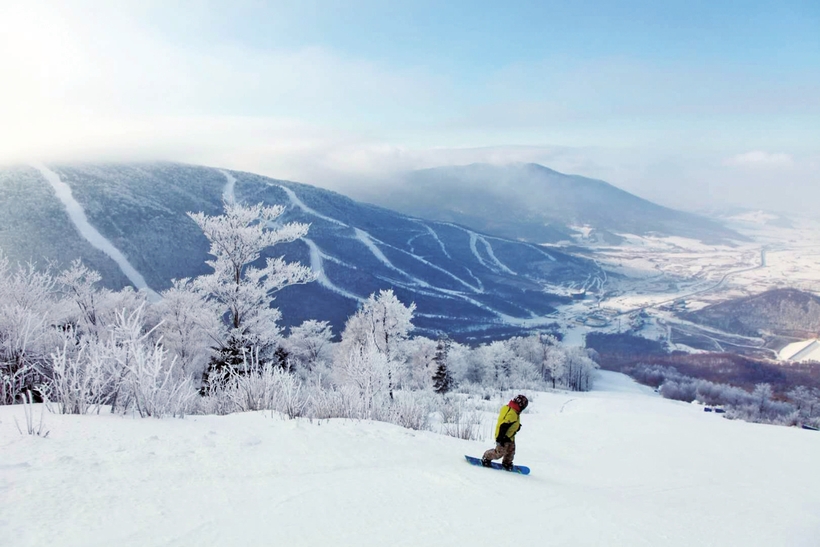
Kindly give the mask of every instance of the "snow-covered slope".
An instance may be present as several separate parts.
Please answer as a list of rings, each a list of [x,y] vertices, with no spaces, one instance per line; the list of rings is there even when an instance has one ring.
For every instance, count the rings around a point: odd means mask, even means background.
[[[573,290],[594,286],[595,280],[606,276],[594,262],[554,250],[547,253],[537,245],[481,234],[457,225],[413,218],[307,185],[238,172],[169,163],[140,164],[82,164],[0,170],[0,247],[12,260],[50,262],[56,268],[65,267],[72,259],[81,258],[91,267],[101,272],[108,285],[117,288],[130,282],[159,291],[169,287],[173,278],[191,277],[208,272],[207,241],[186,211],[220,214],[223,200],[286,205],[287,211],[281,220],[311,223],[308,239],[275,247],[269,253],[312,265],[319,275],[318,282],[284,289],[276,298],[287,326],[309,319],[329,320],[337,333],[362,300],[381,289],[393,289],[404,303],[417,303],[417,326],[431,336],[442,330],[460,339],[480,339],[516,334],[529,327],[550,324],[557,306],[567,302]],[[56,181],[70,198],[68,210],[48,180]],[[72,224],[69,213],[83,221]]]
[[[728,421],[696,406],[665,400],[621,375],[604,372],[595,392],[538,394],[523,418],[516,460],[533,468],[528,478],[466,465],[462,454],[479,455],[490,443],[469,441],[377,423],[332,420],[328,422],[288,421],[263,413],[156,420],[124,418],[109,415],[71,416],[45,415],[48,439],[19,435],[12,419],[23,420],[22,406],[0,408],[0,542],[19,547],[47,545],[66,547],[243,545],[357,546],[584,545],[629,546],[816,546],[820,533],[820,475],[814,471],[820,454],[820,432]],[[487,430],[495,415],[486,413]]]
[[[816,339],[811,339],[790,344],[783,348],[778,354],[779,359],[784,361],[803,362],[816,362],[820,361],[820,340]]]

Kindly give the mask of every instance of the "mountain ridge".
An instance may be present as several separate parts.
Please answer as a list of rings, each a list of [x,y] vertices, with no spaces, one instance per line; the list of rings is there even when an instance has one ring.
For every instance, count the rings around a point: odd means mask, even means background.
[[[745,237],[707,218],[658,205],[601,180],[575,175],[567,175],[536,163],[522,163],[499,166],[483,163],[474,163],[469,165],[439,167],[413,171],[401,176],[389,186],[389,192],[360,189],[356,197],[400,212],[434,220],[457,222],[498,236],[538,243],[552,243],[574,239],[579,227],[588,227],[597,232],[601,240],[610,244],[622,242],[620,234],[681,236],[713,243],[744,241]]]

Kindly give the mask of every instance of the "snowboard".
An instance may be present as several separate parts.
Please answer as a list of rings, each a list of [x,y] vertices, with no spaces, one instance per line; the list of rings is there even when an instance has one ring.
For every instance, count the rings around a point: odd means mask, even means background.
[[[527,475],[530,473],[530,469],[525,466],[514,465],[512,470],[510,472],[518,473],[523,475]],[[465,455],[466,460],[471,464],[482,467],[481,459],[474,457]],[[500,463],[496,462],[491,462],[491,468],[498,470],[504,470]]]

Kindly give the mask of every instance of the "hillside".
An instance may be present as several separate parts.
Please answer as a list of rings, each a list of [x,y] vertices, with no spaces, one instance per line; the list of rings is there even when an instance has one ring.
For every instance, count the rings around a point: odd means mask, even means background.
[[[78,257],[103,274],[105,284],[116,289],[128,284],[160,291],[170,286],[172,279],[207,273],[207,241],[193,221],[185,215],[188,211],[220,214],[223,196],[248,203],[283,204],[288,208],[281,220],[311,223],[308,238],[272,249],[271,253],[311,265],[320,275],[316,283],[286,288],[276,297],[287,324],[297,324],[308,318],[330,320],[337,332],[362,299],[381,289],[392,288],[402,301],[417,303],[416,325],[424,332],[446,331],[461,339],[492,337],[547,325],[556,306],[567,301],[570,291],[594,284],[604,274],[594,262],[522,242],[490,236],[453,223],[422,220],[351,200],[342,195],[303,184],[199,166],[165,163],[139,164],[83,164],[9,168],[0,171],[0,249],[14,261],[34,260],[60,269]],[[69,194],[75,203],[60,203]],[[81,220],[69,218],[69,209]],[[86,221],[85,231],[76,227]]]
[[[681,236],[713,243],[746,239],[739,234],[705,218],[660,206],[619,189],[605,182],[580,176],[563,174],[537,164],[517,164],[502,166],[483,164],[471,164],[414,171],[388,184],[389,193],[372,187],[359,189],[358,198],[408,214],[436,220],[463,224],[480,231],[512,239],[540,243],[555,242],[570,239],[571,234],[584,232],[592,240],[608,244],[618,244],[622,239],[618,234]]]
[[[378,422],[284,420],[266,413],[142,420],[110,415],[72,416],[45,414],[48,438],[20,436],[12,419],[23,420],[22,406],[0,407],[0,501],[0,537],[13,539],[17,547],[58,544],[64,547],[110,545],[171,546],[230,545],[439,546],[526,543],[560,546],[607,545],[612,547],[718,545],[814,547],[820,534],[820,475],[810,472],[820,455],[816,432],[725,420],[694,405],[665,400],[618,374],[603,372],[595,391],[584,393],[538,393],[523,418],[516,460],[533,468],[528,477],[468,466],[462,454],[480,454],[490,443],[409,430]],[[483,402],[485,427],[490,428],[501,400]],[[513,516],[498,509],[508,503]]]
[[[820,298],[813,294],[793,289],[775,289],[757,295],[722,302],[682,315],[687,320],[719,329],[726,332],[748,336],[776,336],[793,337],[801,339],[815,337],[820,333]]]

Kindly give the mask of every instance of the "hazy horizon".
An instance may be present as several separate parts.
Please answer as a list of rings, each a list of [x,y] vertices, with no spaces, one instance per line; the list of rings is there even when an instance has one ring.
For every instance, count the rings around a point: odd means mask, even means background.
[[[0,87],[0,163],[33,161],[168,160],[232,168],[349,192],[357,184],[383,184],[399,171],[456,164],[534,162],[562,172],[601,179],[662,205],[695,210],[733,206],[811,212],[820,192],[820,8],[809,2],[691,3],[603,2],[571,7],[560,3],[454,3],[444,6],[429,2],[390,6],[377,2],[236,2],[228,6],[199,2],[18,2],[0,0],[0,69],[9,85]]]

